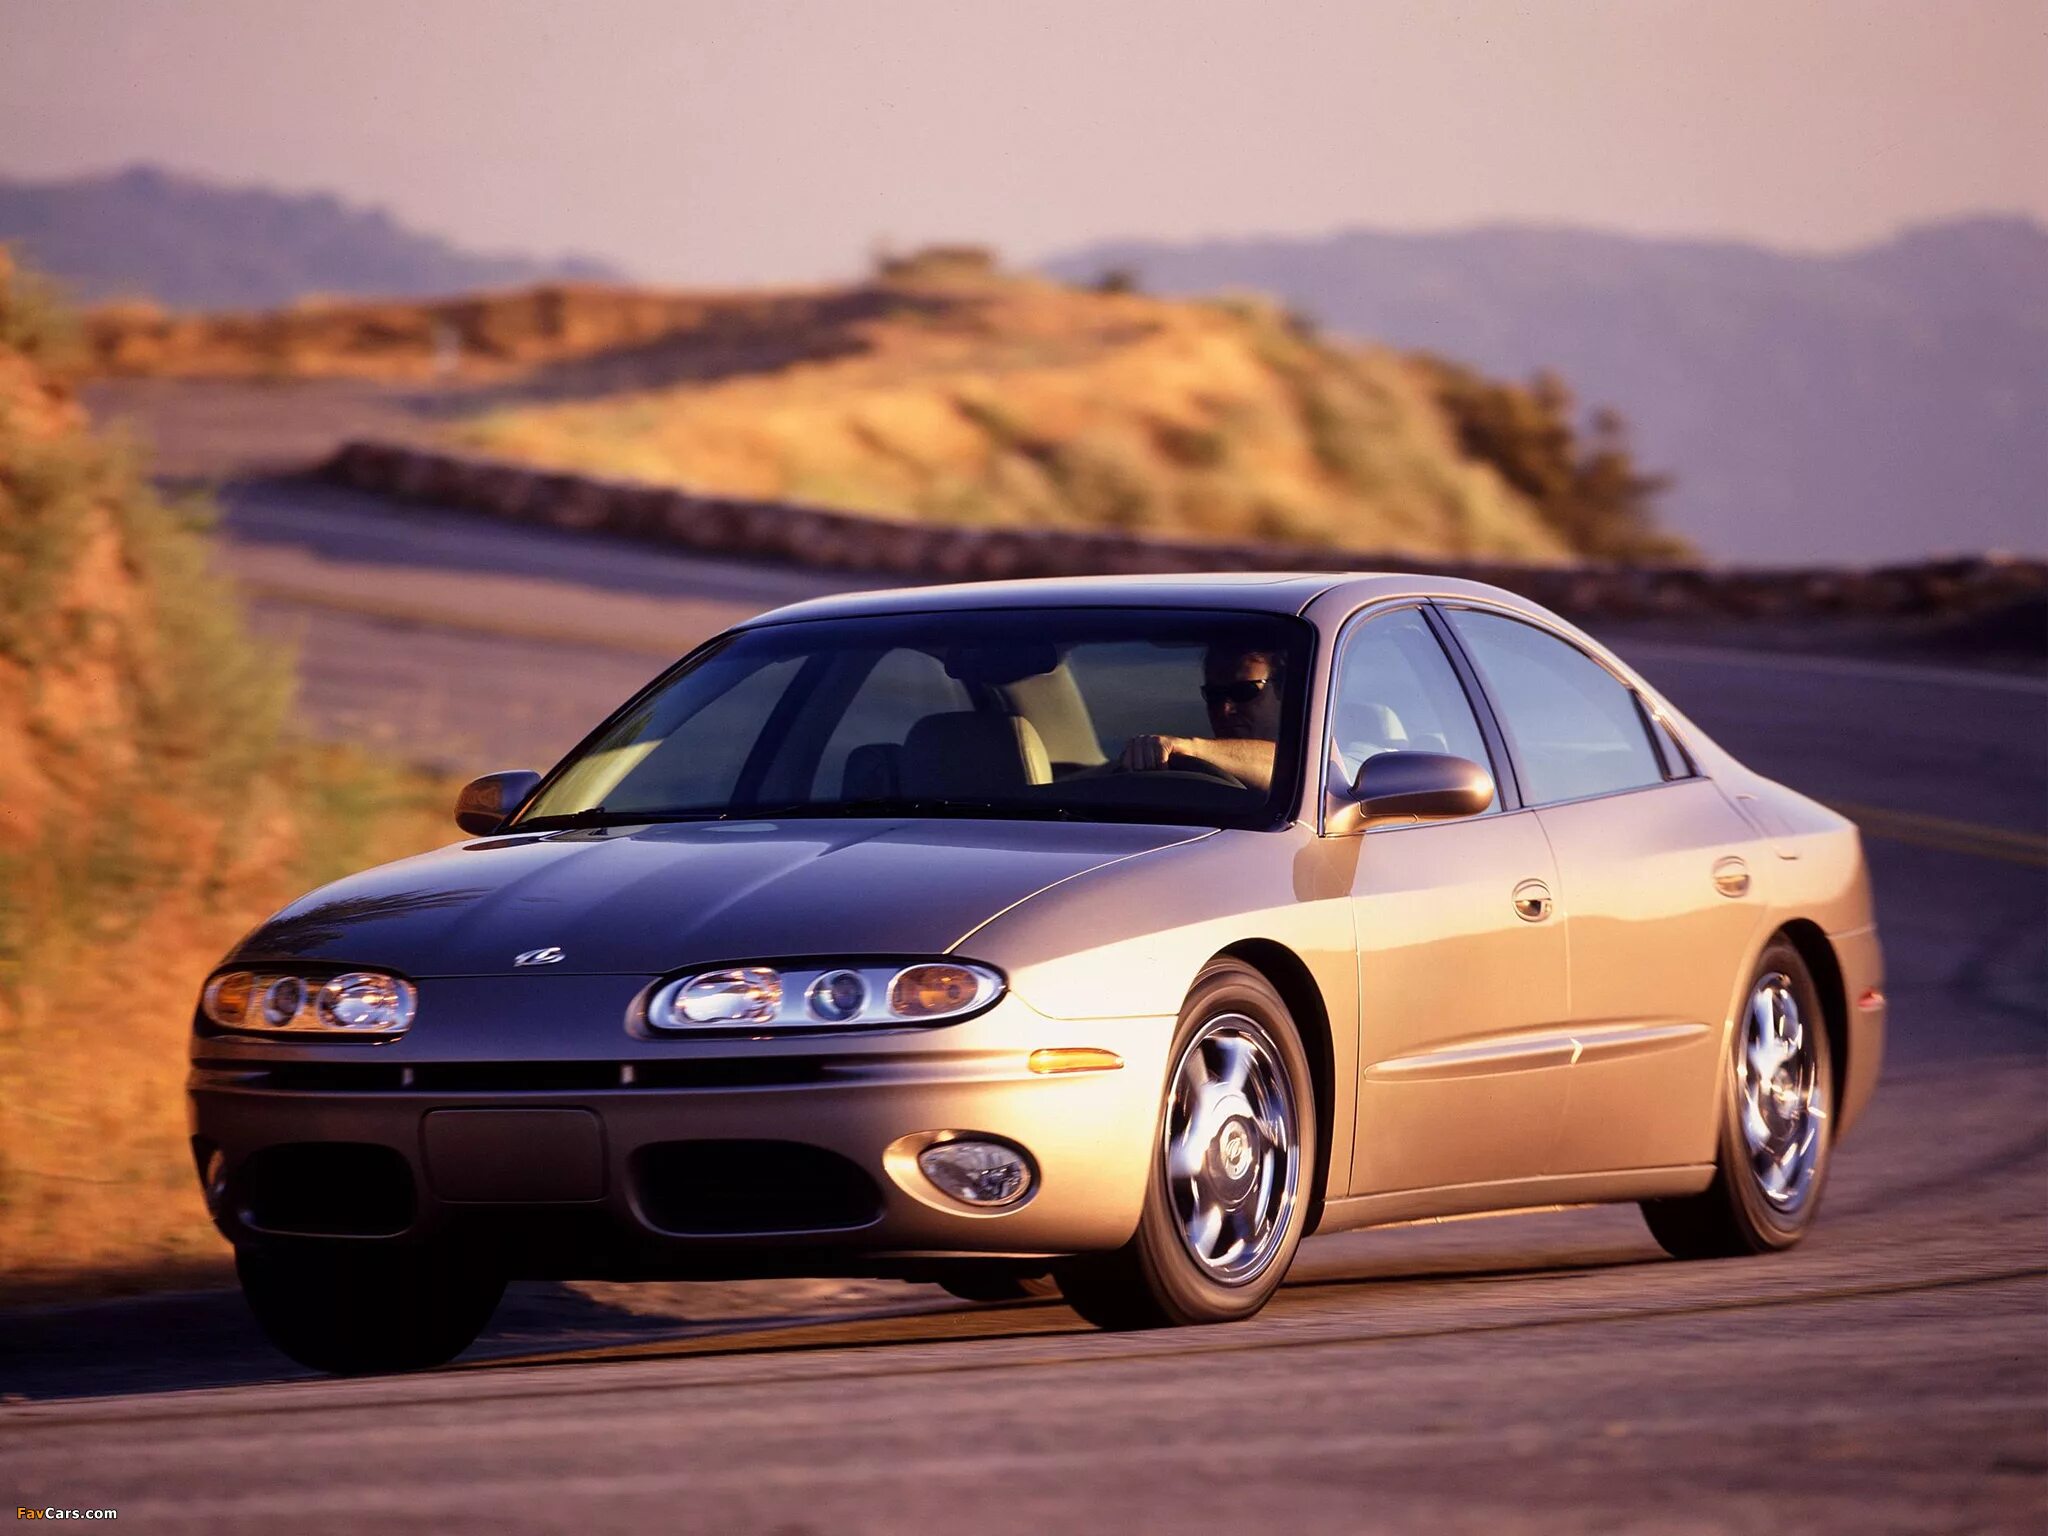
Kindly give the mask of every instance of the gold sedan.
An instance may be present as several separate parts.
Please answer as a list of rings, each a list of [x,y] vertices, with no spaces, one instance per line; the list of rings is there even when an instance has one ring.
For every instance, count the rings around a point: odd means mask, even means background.
[[[209,979],[195,1022],[191,1100],[201,1179],[260,1319],[288,1353],[328,1370],[382,1369],[448,1359],[481,1329],[508,1277],[677,1277],[785,1273],[895,1274],[986,1297],[1053,1282],[1081,1314],[1109,1327],[1228,1321],[1261,1308],[1307,1234],[1436,1216],[1597,1201],[1638,1201],[1657,1240],[1681,1257],[1758,1252],[1795,1243],[1815,1219],[1834,1142],[1867,1104],[1883,1054],[1882,966],[1858,837],[1850,822],[1741,766],[1597,642],[1505,590],[1401,575],[1233,576],[1005,583],[835,597],[768,613],[708,643],[633,698],[552,771],[489,774],[462,793],[464,842],[315,891],[248,936]]]

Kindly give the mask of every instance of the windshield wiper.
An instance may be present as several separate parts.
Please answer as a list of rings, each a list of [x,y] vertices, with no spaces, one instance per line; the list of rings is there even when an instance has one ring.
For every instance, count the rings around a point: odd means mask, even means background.
[[[513,832],[602,830],[608,827],[721,819],[720,813],[708,810],[609,810],[601,804],[576,811],[530,818],[507,830]]]
[[[737,807],[721,814],[717,820],[743,820],[810,817],[967,816],[985,815],[995,818],[1077,820],[1072,808],[1051,804],[1040,806],[983,800],[882,796],[846,800],[790,802],[782,805]]]

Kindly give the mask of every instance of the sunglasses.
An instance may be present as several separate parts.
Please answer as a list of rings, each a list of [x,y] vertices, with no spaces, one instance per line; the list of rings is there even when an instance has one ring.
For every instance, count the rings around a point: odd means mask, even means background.
[[[1209,705],[1228,703],[1242,706],[1255,702],[1272,681],[1269,677],[1235,681],[1223,684],[1203,684],[1199,690],[1203,699]]]

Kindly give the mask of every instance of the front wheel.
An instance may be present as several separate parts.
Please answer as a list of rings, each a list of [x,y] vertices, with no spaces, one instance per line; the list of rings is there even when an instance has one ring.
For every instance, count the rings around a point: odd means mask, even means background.
[[[446,1363],[469,1346],[487,1324],[506,1286],[503,1274],[437,1248],[367,1247],[359,1243],[307,1241],[236,1247],[236,1266],[243,1293],[266,1337],[285,1354],[302,1365],[330,1374],[351,1375],[424,1369]]]
[[[1731,1257],[1785,1249],[1800,1241],[1815,1220],[1828,1168],[1832,1142],[1833,1079],[1830,1046],[1818,991],[1796,947],[1779,937],[1762,953],[1723,1073],[1719,1148],[1714,1182],[1700,1195],[1643,1202],[1641,1208],[1650,1232],[1667,1252],[1678,1258]]]
[[[1282,1282],[1303,1232],[1317,1147],[1312,1079],[1299,1035],[1284,1002],[1262,975],[1240,963],[1226,960],[1206,968],[1189,994],[1176,1030],[1146,1197],[1136,1236],[1115,1254],[1077,1256],[1055,1271],[1062,1292],[1078,1314],[1104,1328],[1125,1329],[1232,1321],[1257,1313]]]

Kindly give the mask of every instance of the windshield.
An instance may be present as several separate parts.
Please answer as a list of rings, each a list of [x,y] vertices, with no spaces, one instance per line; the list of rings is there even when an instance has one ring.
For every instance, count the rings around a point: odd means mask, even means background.
[[[520,829],[719,817],[919,814],[1266,826],[1292,809],[1311,631],[1301,620],[1274,615],[1179,610],[1001,609],[818,620],[738,631],[691,657],[622,709],[552,773],[516,824]]]

